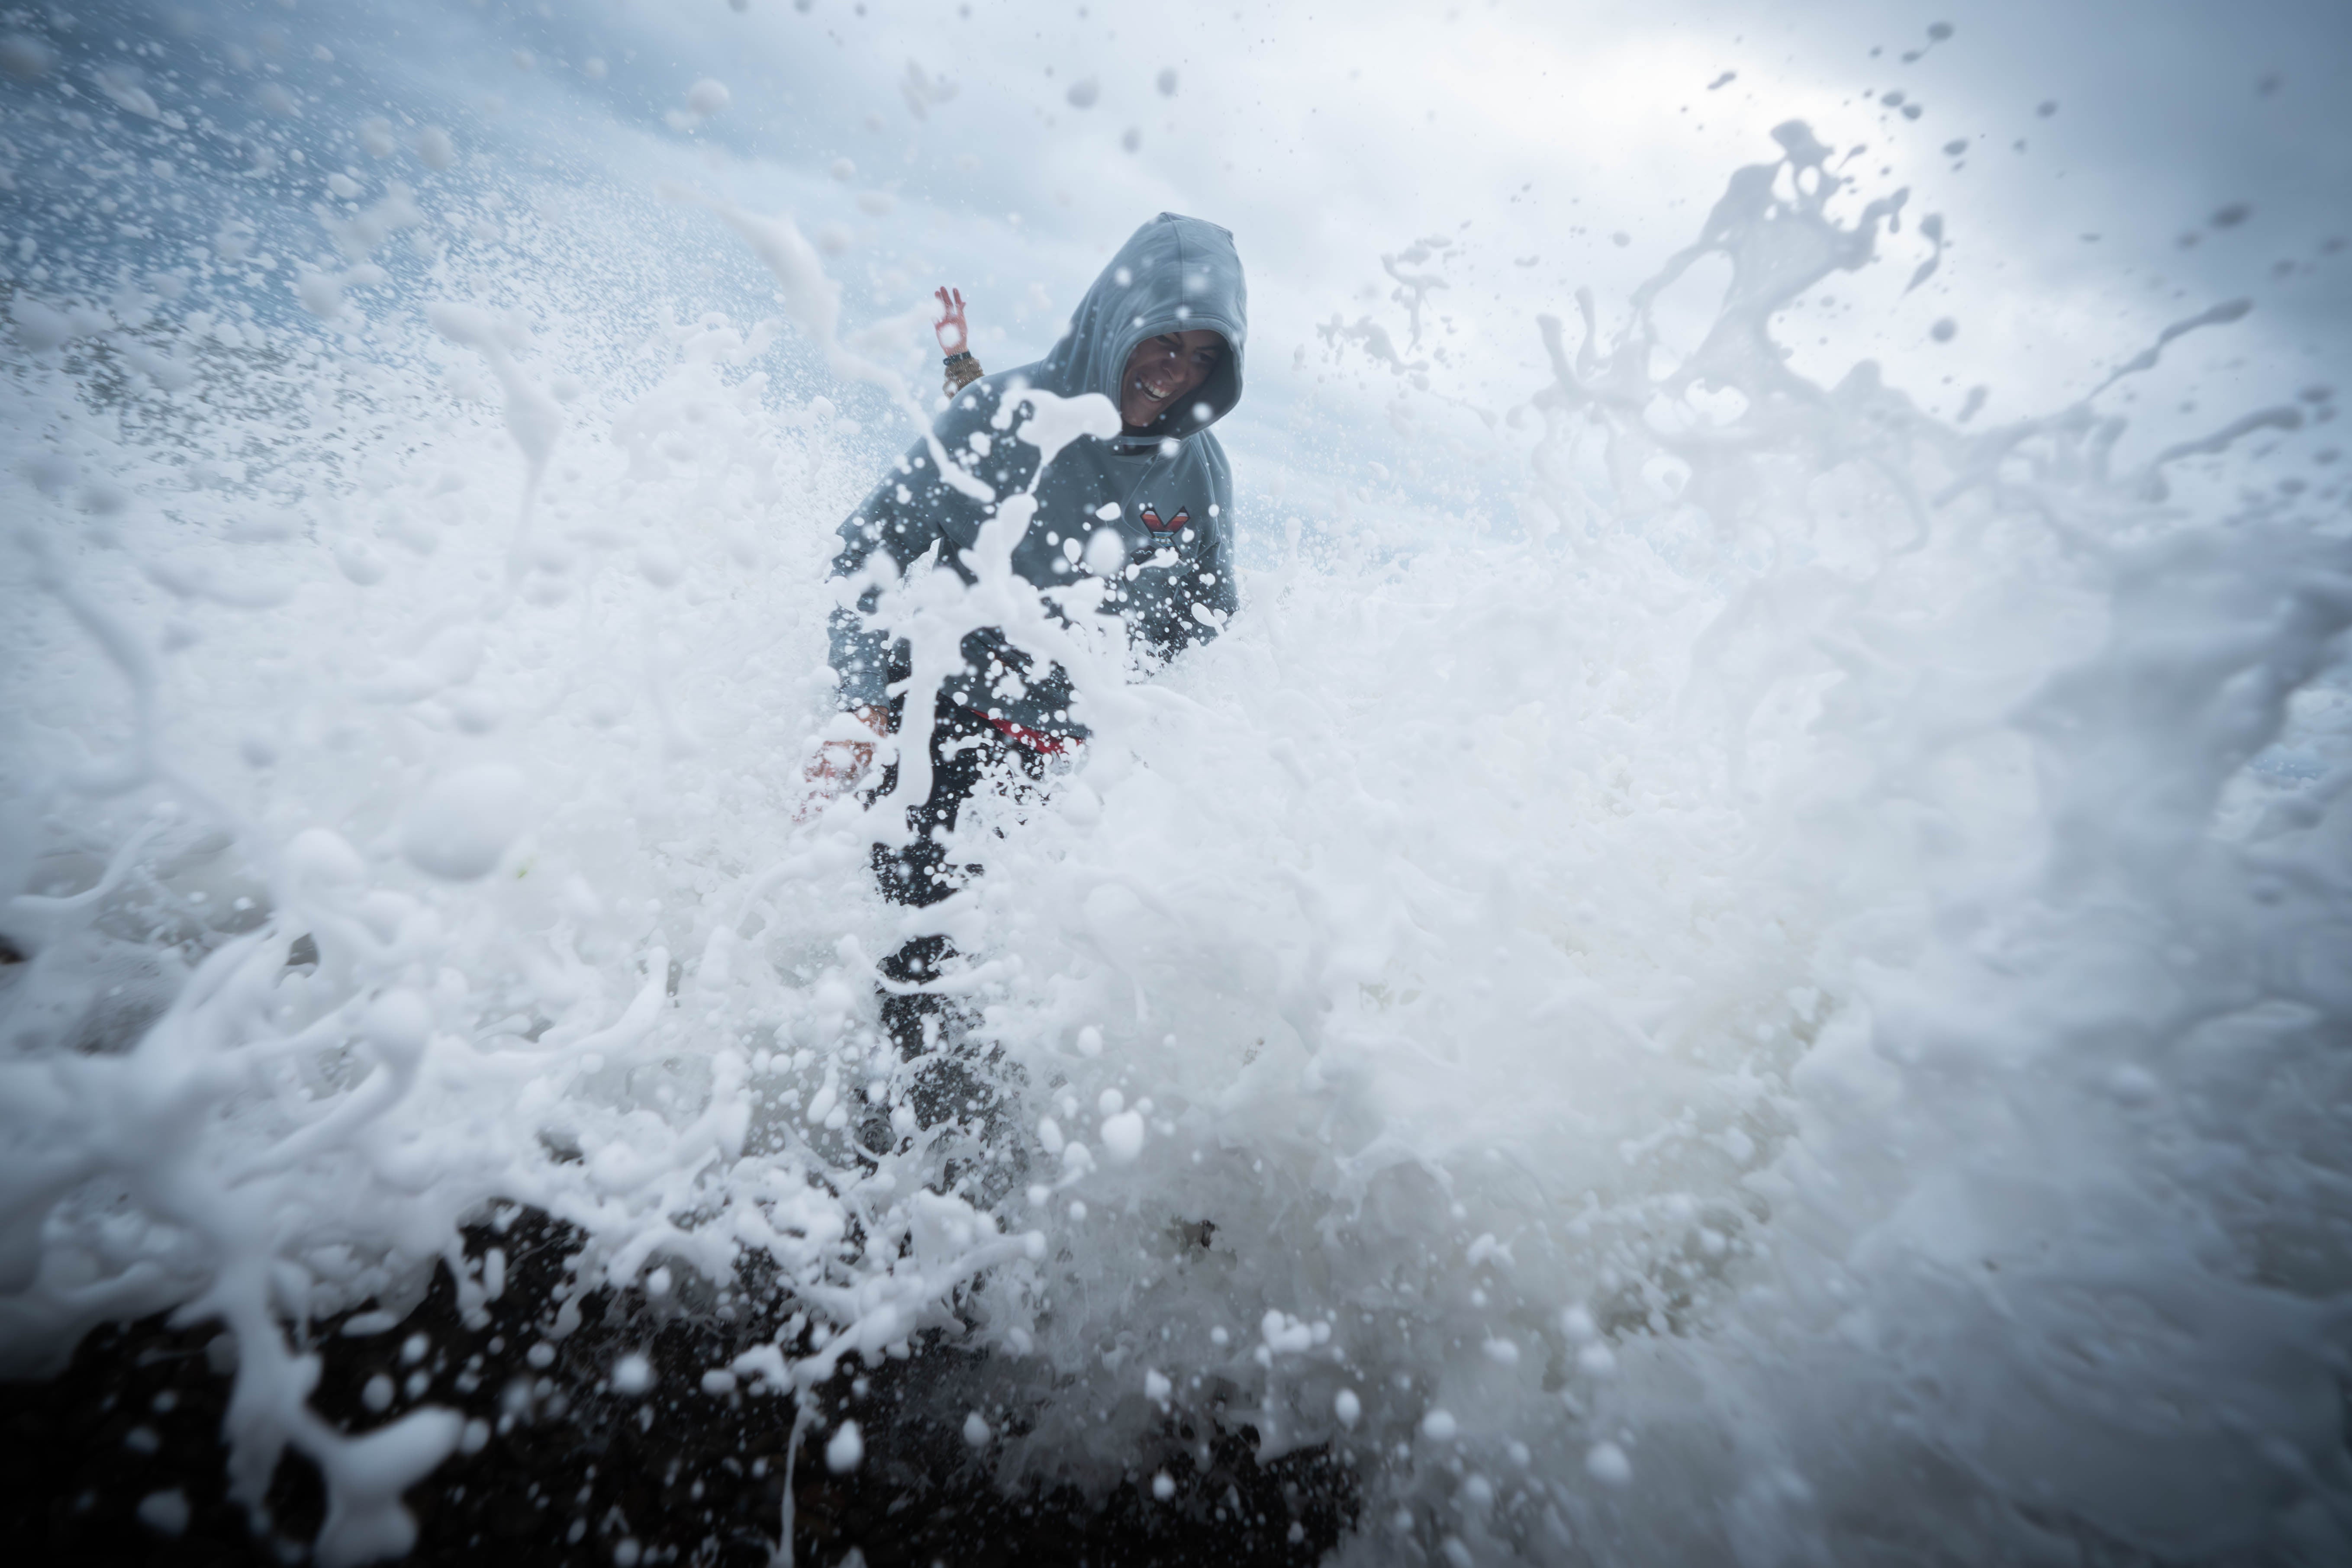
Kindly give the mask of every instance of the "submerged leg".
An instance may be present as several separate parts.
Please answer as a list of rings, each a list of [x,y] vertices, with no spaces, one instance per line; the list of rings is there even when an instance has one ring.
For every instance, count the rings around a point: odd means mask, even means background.
[[[886,983],[879,994],[880,1023],[899,1056],[915,1066],[907,1103],[922,1131],[948,1122],[962,1123],[989,1152],[980,1185],[982,1202],[994,1202],[1017,1176],[1018,1140],[1008,1135],[1012,1117],[982,1054],[966,1039],[976,1016],[950,995],[899,988],[929,985],[941,978],[958,954],[944,934],[912,937],[878,965]],[[873,860],[878,886],[891,900],[917,909],[939,903],[982,872],[981,866],[950,864],[943,838],[955,828],[961,806],[976,791],[1002,784],[1008,764],[1034,779],[1042,767],[975,714],[942,701],[936,715],[932,746],[932,787],[928,799],[907,809],[912,839],[903,847],[875,844]],[[877,1125],[864,1141],[877,1151],[894,1142],[887,1127]],[[950,1163],[944,1181],[953,1186],[959,1163]],[[895,770],[884,774],[883,790],[895,784]]]
[[[973,1019],[949,997],[928,992],[903,993],[885,988],[880,994],[880,1015],[884,1029],[903,1059],[913,1061],[937,1052],[944,1046],[959,1044]],[[945,936],[932,935],[911,939],[878,966],[887,981],[902,985],[926,984],[938,979],[955,951]],[[914,1102],[920,1125],[927,1128],[940,1120],[919,1086]]]

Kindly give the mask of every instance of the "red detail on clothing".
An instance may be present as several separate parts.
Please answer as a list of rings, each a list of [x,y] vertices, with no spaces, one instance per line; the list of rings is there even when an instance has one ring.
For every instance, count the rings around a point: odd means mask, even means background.
[[[983,720],[1002,733],[1030,750],[1050,755],[1060,755],[1080,744],[1079,737],[1064,735],[1059,736],[1039,731],[991,714],[979,713]]]
[[[1140,520],[1150,532],[1168,532],[1180,531],[1189,523],[1189,512],[1180,509],[1171,519],[1163,521],[1154,508],[1147,507],[1140,512]]]

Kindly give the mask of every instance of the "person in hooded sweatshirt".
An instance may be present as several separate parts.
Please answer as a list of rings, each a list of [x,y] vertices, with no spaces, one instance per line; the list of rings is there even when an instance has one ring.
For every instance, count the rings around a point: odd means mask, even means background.
[[[1103,612],[1119,616],[1152,668],[1212,636],[1236,609],[1231,470],[1212,427],[1239,402],[1246,334],[1245,280],[1230,232],[1197,218],[1164,213],[1138,228],[1085,294],[1062,338],[1041,362],[982,376],[966,344],[961,297],[940,290],[949,406],[933,426],[941,450],[959,455],[984,450],[971,469],[1000,496],[1021,490],[1036,476],[1036,510],[1013,555],[1013,569],[1042,590],[1067,586],[1082,568],[1064,542],[1087,545],[1106,527],[1115,531],[1128,561],[1159,560],[1159,568],[1118,575]],[[909,648],[873,618],[881,590],[873,586],[832,616],[831,657],[841,708],[880,738],[898,731],[908,700],[935,704],[930,794],[905,809],[912,837],[904,847],[876,844],[872,860],[883,893],[899,903],[924,907],[947,898],[980,868],[950,865],[940,840],[974,791],[1041,779],[1048,758],[1071,752],[1088,733],[1065,671],[985,628],[964,638],[962,669],[935,692],[909,692]],[[993,508],[940,479],[925,442],[899,461],[841,528],[835,578],[865,578],[878,550],[903,574],[923,563],[974,580],[961,559]],[[1003,400],[1031,387],[1069,398],[1097,393],[1118,408],[1122,431],[1109,440],[1083,436],[1061,449],[1038,478],[1039,451],[993,423]],[[883,1022],[904,1054],[932,1047],[951,1015],[938,995],[884,989]],[[950,952],[944,936],[910,940],[880,966],[898,987],[936,980]],[[839,789],[866,771],[874,743],[861,741],[828,744],[809,771],[819,788]],[[885,768],[877,795],[896,787],[896,764]]]

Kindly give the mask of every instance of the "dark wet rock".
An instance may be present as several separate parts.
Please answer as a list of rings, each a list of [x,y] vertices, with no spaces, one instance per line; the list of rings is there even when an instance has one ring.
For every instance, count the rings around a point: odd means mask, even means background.
[[[322,1366],[313,1405],[346,1430],[365,1430],[426,1402],[463,1411],[488,1438],[475,1453],[455,1455],[406,1496],[421,1532],[411,1563],[512,1565],[627,1563],[767,1565],[779,1533],[795,1405],[787,1397],[703,1387],[703,1374],[741,1348],[773,1337],[789,1304],[757,1305],[759,1290],[584,1290],[567,1312],[579,1234],[529,1211],[468,1232],[468,1252],[505,1254],[506,1289],[474,1327],[463,1322],[446,1267],[414,1311],[374,1333],[390,1313],[357,1312],[312,1327]],[[1196,1432],[1178,1419],[1106,1498],[1048,1483],[1006,1491],[960,1429],[965,1411],[999,1379],[987,1358],[934,1343],[906,1359],[854,1366],[812,1393],[823,1414],[792,1467],[797,1561],[831,1565],[856,1549],[873,1568],[1015,1563],[1306,1564],[1317,1562],[1352,1523],[1356,1494],[1347,1468],[1318,1449],[1260,1465],[1246,1425]],[[259,1527],[226,1498],[221,1426],[235,1351],[211,1325],[174,1331],[161,1317],[92,1331],[61,1375],[47,1382],[0,1384],[0,1525],[14,1563],[269,1564],[303,1562],[323,1516],[324,1492],[310,1463],[291,1453],[279,1464]],[[866,1458],[846,1476],[827,1470],[823,1439],[845,1417],[860,1424]],[[650,1363],[652,1384],[637,1394],[613,1386],[614,1364],[634,1352]],[[1176,1489],[1165,1501],[1151,1496],[1152,1474],[1164,1469]]]

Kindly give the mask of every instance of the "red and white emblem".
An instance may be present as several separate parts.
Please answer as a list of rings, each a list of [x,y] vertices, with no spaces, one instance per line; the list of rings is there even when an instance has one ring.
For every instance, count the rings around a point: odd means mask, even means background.
[[[1154,508],[1147,506],[1140,511],[1140,520],[1148,530],[1155,533],[1164,533],[1181,531],[1189,524],[1189,512],[1179,509],[1171,519],[1163,521]]]

